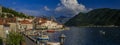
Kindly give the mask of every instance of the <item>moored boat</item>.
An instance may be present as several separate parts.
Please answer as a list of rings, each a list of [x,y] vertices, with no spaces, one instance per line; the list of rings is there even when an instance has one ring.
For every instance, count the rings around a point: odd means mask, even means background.
[[[47,30],[48,33],[54,33],[56,31],[54,30]]]

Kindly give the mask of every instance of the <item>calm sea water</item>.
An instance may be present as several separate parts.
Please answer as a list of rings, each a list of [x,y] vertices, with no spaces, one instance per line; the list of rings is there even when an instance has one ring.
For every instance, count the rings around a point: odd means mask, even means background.
[[[83,28],[78,27],[80,28],[76,27],[71,27],[70,30],[66,30],[61,32],[50,33],[49,35],[50,39],[49,41],[55,41],[59,42],[59,38],[58,38],[61,34],[65,34],[66,36],[64,45],[120,45],[120,28],[116,27],[95,27],[87,28],[81,27]]]

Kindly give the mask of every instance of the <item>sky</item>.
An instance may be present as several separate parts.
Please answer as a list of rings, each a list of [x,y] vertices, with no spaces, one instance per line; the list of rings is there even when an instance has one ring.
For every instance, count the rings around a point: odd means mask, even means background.
[[[59,15],[68,16],[72,16],[78,14],[80,12],[87,12],[94,9],[99,8],[109,8],[116,9],[120,9],[120,0],[0,0],[0,5],[2,5],[2,6],[10,8],[19,12],[22,12],[29,15],[38,16],[42,15],[49,16],[61,16]]]

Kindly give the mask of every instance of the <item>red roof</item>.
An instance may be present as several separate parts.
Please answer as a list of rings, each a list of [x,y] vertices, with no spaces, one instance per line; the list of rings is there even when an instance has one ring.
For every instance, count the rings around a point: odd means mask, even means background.
[[[1,19],[0,21],[0,25],[3,25],[4,23]]]
[[[38,22],[40,23],[37,24],[42,24],[47,22],[47,19],[45,18],[37,18],[33,21]],[[41,21],[42,22],[40,22],[40,21]]]
[[[16,22],[16,18],[6,18],[5,20],[8,22],[15,23]]]
[[[31,22],[27,20],[23,20],[19,22],[22,24],[31,24]]]
[[[8,23],[15,23],[16,22],[16,18],[0,18],[0,25],[2,25]]]

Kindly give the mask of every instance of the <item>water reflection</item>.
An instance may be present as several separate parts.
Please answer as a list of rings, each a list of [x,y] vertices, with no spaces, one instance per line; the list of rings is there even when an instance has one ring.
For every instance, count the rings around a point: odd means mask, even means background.
[[[71,27],[71,30],[66,30],[61,32],[57,32],[52,34],[49,34],[50,38],[49,42],[50,41],[57,41],[58,42],[59,41],[58,36],[59,38],[60,34],[65,34],[67,36],[65,41],[65,45],[120,45],[120,28],[114,27],[113,28],[109,27],[99,28],[101,27],[95,28],[97,27],[93,28],[95,27],[89,28],[85,28],[81,27],[83,28]]]

